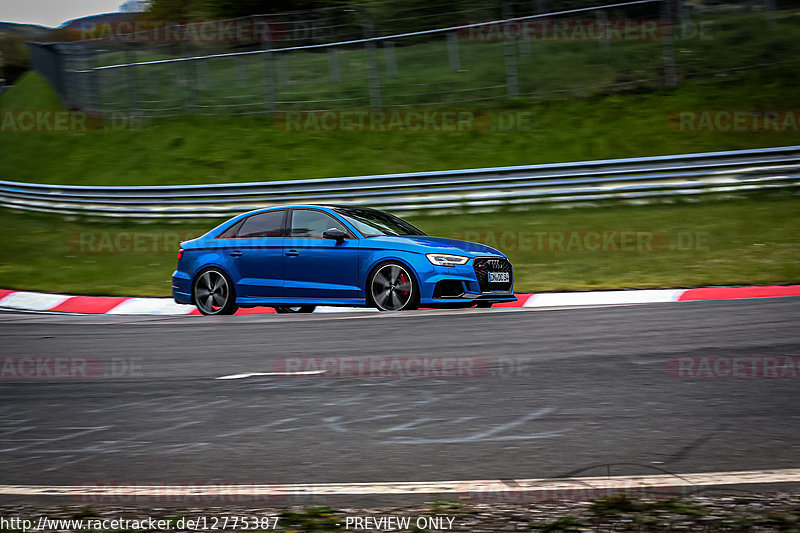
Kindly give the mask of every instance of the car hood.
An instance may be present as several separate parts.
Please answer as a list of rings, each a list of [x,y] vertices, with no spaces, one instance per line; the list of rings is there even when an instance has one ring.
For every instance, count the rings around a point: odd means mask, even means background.
[[[437,252],[455,254],[466,254],[470,256],[485,255],[494,255],[505,256],[500,251],[482,244],[441,237],[409,235],[403,236],[385,236],[371,237],[366,240],[368,245],[378,245],[382,248],[388,249],[407,250],[416,251],[422,253],[428,253]]]

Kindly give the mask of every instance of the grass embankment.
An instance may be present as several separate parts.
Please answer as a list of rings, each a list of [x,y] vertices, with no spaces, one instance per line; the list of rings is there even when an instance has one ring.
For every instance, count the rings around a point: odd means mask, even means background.
[[[7,180],[49,183],[115,185],[212,183],[221,182],[262,181],[497,166],[697,152],[800,144],[800,133],[676,132],[667,125],[670,114],[682,110],[727,109],[800,109],[800,72],[763,71],[739,73],[715,82],[685,82],[675,90],[661,89],[644,93],[623,93],[592,97],[583,100],[520,104],[514,109],[496,108],[490,112],[529,113],[533,126],[529,131],[459,133],[319,132],[287,132],[275,130],[268,117],[212,118],[191,117],[156,121],[140,130],[103,130],[87,133],[0,133],[0,177]],[[2,98],[16,99],[22,91],[39,92],[43,83],[30,75]],[[18,103],[15,108],[52,109],[49,105]]]
[[[108,129],[87,133],[0,133],[0,179],[49,183],[123,185],[261,181],[511,165],[722,150],[800,144],[800,132],[679,132],[668,127],[669,115],[684,110],[800,110],[800,72],[792,61],[800,52],[800,19],[793,10],[780,13],[776,32],[768,31],[762,14],[715,17],[702,38],[676,35],[675,47],[680,83],[676,89],[662,87],[661,42],[614,42],[606,52],[593,42],[535,42],[530,56],[519,53],[521,92],[540,92],[515,99],[492,99],[472,104],[446,103],[464,96],[455,89],[504,84],[502,43],[461,42],[463,72],[450,72],[444,42],[397,46],[399,77],[384,79],[384,104],[432,105],[436,109],[515,114],[517,125],[523,116],[533,119],[519,130],[467,132],[285,132],[275,127],[270,116],[185,117],[156,120],[139,129]],[[359,50],[342,52],[343,82],[329,84],[325,54],[293,53],[289,61],[292,80],[280,87],[290,100],[292,92],[321,91],[306,98],[341,97],[366,88],[366,65]],[[218,100],[237,92],[257,92],[263,83],[263,62],[237,69],[234,62],[217,61],[207,66],[209,81],[200,88]],[[61,105],[46,83],[30,72],[0,98],[1,109],[56,109]],[[160,66],[157,75],[164,79],[153,84],[143,71],[139,72],[141,99],[171,98],[176,95],[147,94],[147,89],[185,91],[186,83],[178,83]],[[112,69],[104,85],[127,99],[127,75]],[[431,83],[438,92],[435,98],[426,92]],[[239,83],[236,72],[244,72],[244,83]],[[655,81],[624,85],[643,78]],[[753,70],[730,70],[760,64]]]
[[[504,83],[502,43],[462,43],[463,72],[448,72],[444,43],[398,46],[398,77],[384,80],[384,103],[430,104],[416,82],[442,86],[441,108],[534,117],[521,129],[461,133],[413,132],[286,132],[276,128],[268,116],[186,117],[156,120],[139,129],[113,128],[86,133],[0,133],[0,179],[50,183],[126,185],[262,181],[540,163],[750,148],[800,144],[800,133],[680,132],[669,128],[668,117],[681,110],[800,110],[800,72],[792,61],[800,50],[800,17],[788,11],[781,12],[776,31],[767,31],[762,14],[715,19],[707,39],[676,37],[675,46],[680,83],[675,89],[661,87],[659,81],[624,85],[635,80],[661,76],[661,42],[612,43],[609,52],[588,42],[533,43],[531,56],[520,53],[521,92],[540,93],[515,99],[486,100],[472,108],[451,102],[447,90]],[[524,212],[410,218],[431,234],[487,241],[509,253],[515,265],[519,292],[636,287],[666,287],[719,284],[762,284],[800,281],[800,224],[798,199],[761,196],[745,200],[631,207],[614,205],[598,209],[550,210],[536,207]],[[0,237],[0,287],[88,294],[168,296],[177,241],[204,233],[219,221],[136,224],[130,221],[84,220],[0,210],[0,223],[7,229]],[[326,58],[321,54],[294,54],[288,60],[292,80],[278,80],[280,97],[307,90],[323,98],[366,89],[363,51],[343,52],[341,84],[328,84]],[[263,81],[263,63],[239,65],[218,62],[203,75],[208,77],[204,98],[250,91]],[[0,97],[1,110],[54,110],[62,107],[49,85],[31,72]],[[614,251],[613,247],[584,252],[592,231],[649,231],[656,250]],[[187,81],[160,70],[156,82],[142,80],[141,98],[150,98],[144,87],[180,92],[165,97],[183,98]],[[108,94],[124,100],[126,76],[110,74],[103,84],[119,89]],[[113,237],[119,241],[99,251],[80,246],[80,235],[94,235],[96,246]],[[582,244],[570,245],[574,230]],[[145,232],[160,235],[156,244]],[[570,251],[559,251],[559,238]],[[762,65],[749,71],[733,68]]]
[[[432,235],[467,238],[498,246],[508,254],[515,265],[518,292],[740,284],[800,283],[800,201],[796,198],[764,197],[726,201],[708,200],[703,203],[593,208],[565,210],[535,209],[523,212],[468,215],[407,217],[415,224]],[[219,221],[213,220],[184,223],[156,222],[136,225],[130,222],[65,220],[57,216],[18,213],[0,209],[0,225],[8,229],[0,235],[0,288],[85,294],[159,296],[170,296],[170,276],[174,268],[177,242],[204,233]],[[592,232],[601,232],[639,231],[645,238],[640,247],[638,237],[624,245],[621,232],[603,244],[602,237],[587,237]]]

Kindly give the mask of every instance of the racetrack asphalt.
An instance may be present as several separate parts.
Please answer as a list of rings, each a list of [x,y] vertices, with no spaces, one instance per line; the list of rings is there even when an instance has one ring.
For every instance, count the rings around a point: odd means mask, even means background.
[[[554,476],[652,473],[657,469],[675,473],[794,468],[800,453],[799,379],[677,377],[671,357],[800,357],[800,298],[771,299],[559,309],[507,309],[361,314],[211,317],[95,316],[0,313],[0,476],[6,484],[176,483],[217,481],[245,483],[314,483],[525,478]],[[474,366],[458,375],[413,377],[408,375],[340,377],[333,373],[302,376],[240,375],[284,371],[287,359],[305,371],[331,357],[325,364],[350,373],[354,357],[400,364],[416,358],[436,367],[447,356]],[[46,366],[56,358],[100,362],[103,371],[63,378],[13,375],[23,359],[38,359]]]

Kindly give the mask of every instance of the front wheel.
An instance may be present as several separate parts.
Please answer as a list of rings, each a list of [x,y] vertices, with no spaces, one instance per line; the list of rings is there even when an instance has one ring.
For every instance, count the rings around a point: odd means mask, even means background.
[[[315,310],[315,306],[302,306],[288,307],[283,306],[279,307],[275,307],[275,311],[280,314],[291,313],[311,313]]]
[[[235,313],[238,309],[235,299],[235,293],[232,284],[227,276],[221,271],[214,269],[208,269],[201,273],[196,279],[193,285],[192,292],[192,301],[203,315],[230,315]]]
[[[378,267],[367,282],[367,289],[371,302],[381,311],[390,311],[413,310],[418,308],[419,297],[416,282],[406,267],[398,263],[390,262]]]

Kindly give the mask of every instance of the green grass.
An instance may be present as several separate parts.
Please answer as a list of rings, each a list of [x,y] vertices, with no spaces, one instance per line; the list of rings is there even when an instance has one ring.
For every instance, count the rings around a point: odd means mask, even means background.
[[[0,133],[0,177],[7,180],[50,183],[112,185],[177,184],[260,181],[496,166],[737,149],[800,144],[800,132],[773,133],[692,133],[671,131],[666,120],[673,111],[712,109],[800,109],[800,72],[766,71],[745,72],[712,82],[686,82],[677,89],[600,95],[581,100],[521,104],[515,109],[498,109],[494,111],[527,112],[533,117],[533,127],[526,131],[457,133],[284,132],[274,129],[268,117],[232,118],[189,117],[156,121],[142,129],[104,130],[86,133]],[[36,102],[28,103],[27,96],[39,96],[41,81],[28,74],[15,89],[3,95],[3,108],[48,108]]]
[[[677,499],[650,501],[644,501],[632,500],[624,496],[618,496],[605,499],[594,500],[590,509],[593,514],[602,516],[615,515],[623,513],[649,513],[661,511],[679,515],[701,516],[709,514],[709,510],[699,505]]]
[[[327,507],[313,507],[300,510],[285,510],[281,511],[279,520],[281,529],[285,531],[301,531],[305,532],[336,531],[341,530],[340,522],[342,518],[337,511]]]
[[[155,120],[141,127],[109,127],[89,133],[0,133],[0,179],[16,181],[93,185],[190,184],[279,180],[527,164],[738,149],[800,144],[800,133],[679,133],[669,128],[668,116],[680,110],[800,110],[800,73],[793,62],[748,70],[730,69],[793,60],[800,51],[800,18],[795,10],[780,12],[777,32],[766,31],[763,14],[713,16],[711,39],[676,37],[675,46],[680,83],[675,89],[661,87],[661,42],[613,42],[609,52],[592,43],[532,43],[530,55],[519,53],[520,90],[528,96],[475,103],[457,103],[458,89],[504,84],[503,43],[460,43],[463,73],[450,71],[443,40],[396,46],[399,74],[388,77],[380,54],[385,102],[492,113],[519,113],[534,119],[523,129],[461,133],[407,132],[284,132],[275,127],[270,116],[181,117]],[[518,292],[800,282],[800,227],[797,198],[757,196],[749,199],[635,207],[617,205],[594,209],[555,210],[543,208],[483,215],[421,216],[409,218],[431,234],[487,241],[507,252],[516,266]],[[138,224],[128,221],[88,220],[0,210],[0,223],[10,229],[0,236],[0,287],[82,294],[169,296],[177,242],[206,232],[219,220]],[[282,79],[281,62],[274,62],[278,97],[285,102],[296,92],[316,99],[366,95],[366,60],[362,49],[341,52],[342,83],[329,83],[326,53],[292,53],[288,60],[290,79]],[[646,231],[671,245],[657,251],[553,251],[532,246],[538,232],[568,239],[572,231]],[[206,69],[198,102],[212,104],[225,97],[259,93],[265,76],[262,57],[243,60],[216,60]],[[53,90],[37,74],[29,73],[0,97],[0,110],[62,109]],[[141,99],[168,98],[183,107],[190,70],[138,69]],[[137,231],[145,251],[94,252],[80,247],[80,235],[101,236],[127,238]],[[127,73],[110,69],[101,76],[107,106],[125,105]],[[146,233],[169,234],[157,250],[148,250]],[[473,97],[495,96],[498,90],[475,91]],[[677,244],[701,236],[702,246]],[[111,54],[99,60],[107,65],[120,59]],[[369,103],[353,103],[364,110]]]
[[[552,521],[541,524],[532,524],[531,529],[540,533],[563,532],[576,532],[585,531],[591,525],[571,515],[564,515]]]
[[[545,209],[487,214],[406,217],[413,223],[432,235],[472,238],[497,245],[508,254],[515,266],[517,292],[703,286],[710,285],[800,283],[800,199],[793,197],[760,197],[747,199],[638,206],[609,205],[605,207],[564,210]],[[0,209],[0,226],[12,229],[0,234],[0,288],[83,294],[157,296],[170,296],[170,277],[175,265],[175,253],[178,241],[200,235],[215,226],[218,220],[173,223],[161,221],[143,224],[121,221],[66,219],[52,215],[19,213]],[[568,247],[571,231],[630,231],[653,232],[653,250],[615,251],[589,251]],[[547,244],[540,250],[535,232],[565,236],[565,251],[550,251]],[[119,250],[112,244],[121,234]]]
[[[675,132],[667,125],[670,114],[683,110],[773,110],[800,109],[800,75],[795,62],[749,70],[729,71],[735,67],[793,60],[800,52],[800,15],[782,11],[776,34],[765,30],[762,13],[715,20],[710,39],[676,39],[675,46],[681,80],[677,89],[661,87],[661,42],[614,42],[606,53],[594,43],[533,43],[532,56],[520,55],[521,91],[542,94],[474,103],[453,103],[457,89],[503,83],[502,43],[461,43],[464,72],[449,71],[444,43],[432,42],[396,47],[401,70],[397,78],[384,78],[384,104],[434,105],[436,109],[524,113],[533,121],[521,130],[459,133],[415,132],[285,132],[275,128],[269,115],[210,117],[190,116],[155,120],[140,128],[118,126],[87,133],[0,133],[0,178],[15,181],[70,184],[133,185],[263,181],[541,163],[763,147],[800,144],[800,131],[779,133]],[[296,53],[289,59],[292,81],[281,88],[288,100],[292,92],[313,91],[312,98],[364,93],[365,65],[363,50],[342,52],[343,83],[327,83],[327,55],[318,53]],[[263,64],[246,64],[244,83],[238,85],[234,60],[220,60],[209,66],[208,102],[258,89],[263,79]],[[49,86],[31,72],[0,97],[0,109],[56,109],[61,106]],[[127,75],[114,69],[102,83],[113,90],[110,99],[127,99]],[[187,86],[163,73],[155,77],[157,91]],[[430,84],[442,96],[414,95],[419,83]],[[145,93],[151,84],[140,71],[141,98],[172,97]],[[656,76],[657,82],[609,87],[614,84]],[[567,88],[567,94],[550,92]]]
[[[280,52],[271,62],[262,55],[219,58],[204,62],[139,66],[135,71],[116,69],[102,71],[99,80],[105,109],[120,109],[129,105],[128,80],[137,78],[139,107],[184,106],[194,97],[199,105],[231,102],[256,104],[244,110],[250,111],[264,105],[265,73],[272,71],[274,90],[282,108],[361,107],[368,105],[368,60],[363,47],[336,47],[341,79],[338,83],[330,80],[330,56],[323,51]],[[396,73],[387,69],[387,56],[379,42],[376,55],[384,103],[391,105],[449,105],[460,100],[504,96],[506,76],[505,64],[506,43],[469,39],[467,30],[458,41],[461,69],[453,70],[449,63],[448,44],[444,35],[395,40]],[[614,40],[606,51],[593,40],[539,40],[511,45],[517,52],[520,92],[552,99],[553,91],[569,91],[571,95],[590,95],[599,87],[647,79],[651,85],[660,84],[663,75],[661,41],[650,38],[643,40]],[[704,33],[686,31],[679,25],[673,29],[678,71],[684,77],[709,75],[724,69],[761,64],[765,58],[780,53],[785,59],[800,53],[800,23],[795,9],[780,12],[780,22],[775,32],[768,31],[763,14],[738,14],[694,15],[693,22]],[[121,52],[109,52],[96,57],[100,65],[128,63],[132,58]],[[137,52],[136,61],[167,59],[168,55],[146,50]],[[610,14],[612,18],[622,18],[626,15],[621,11]],[[201,55],[212,52],[201,47],[194,53]],[[299,100],[313,100],[314,104],[293,103]],[[576,20],[586,20],[584,15],[576,15]],[[320,102],[335,99],[330,105]]]

